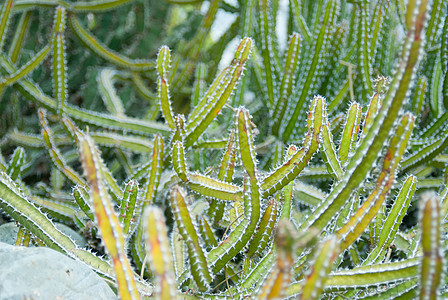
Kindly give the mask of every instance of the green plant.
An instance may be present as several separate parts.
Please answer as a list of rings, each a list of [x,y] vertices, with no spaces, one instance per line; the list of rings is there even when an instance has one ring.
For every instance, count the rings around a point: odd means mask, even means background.
[[[448,105],[448,22],[446,1],[349,1],[289,1],[287,31],[291,38],[283,51],[275,38],[279,1],[240,1],[234,6],[224,1],[212,0],[204,17],[195,11],[203,1],[132,1],[101,1],[87,2],[8,0],[2,4],[0,27],[0,86],[2,114],[2,154],[0,158],[0,210],[20,224],[18,245],[23,235],[89,265],[115,287],[122,300],[150,296],[163,299],[184,298],[238,298],[371,299],[408,298],[434,299],[448,296],[448,279],[446,275],[448,194],[446,160]],[[65,222],[92,237],[99,237],[105,250],[92,238],[89,249],[82,249],[55,227],[53,221]],[[208,37],[218,9],[237,16],[227,32],[215,42]],[[234,37],[242,37],[230,64],[219,72],[217,66],[225,48]],[[49,23],[38,14],[55,10],[53,29],[48,34]],[[25,37],[27,33],[48,41],[43,45]],[[420,203],[419,220],[408,214]],[[155,17],[154,28],[140,15]],[[161,44],[156,59],[138,60],[129,57],[154,57]],[[106,27],[125,23],[112,32]],[[47,56],[53,57],[51,66],[45,64]],[[119,6],[114,19],[108,14]],[[24,55],[28,45],[34,54]],[[91,251],[108,254],[105,259]],[[8,163],[2,155],[11,155]],[[144,35],[153,37],[150,44]]]

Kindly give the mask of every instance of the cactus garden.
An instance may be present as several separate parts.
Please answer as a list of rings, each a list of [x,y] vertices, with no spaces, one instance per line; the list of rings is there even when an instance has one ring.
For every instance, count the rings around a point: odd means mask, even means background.
[[[16,228],[12,243],[15,248],[49,248],[85,266],[98,276],[115,298],[128,299],[448,299],[448,2],[444,0],[234,0],[103,0],[81,1],[51,0],[1,0],[0,15],[0,223],[13,223]],[[63,224],[82,238],[83,244],[59,227]],[[215,34],[224,18],[230,24],[219,34]],[[45,299],[18,292],[20,299]]]

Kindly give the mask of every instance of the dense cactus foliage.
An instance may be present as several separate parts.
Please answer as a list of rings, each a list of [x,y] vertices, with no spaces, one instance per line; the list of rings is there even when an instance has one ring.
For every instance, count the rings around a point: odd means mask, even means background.
[[[447,254],[448,176],[448,129],[448,4],[442,0],[377,1],[295,0],[182,1],[110,0],[75,2],[56,0],[3,0],[0,13],[0,209],[5,219],[13,219],[20,227],[16,245],[33,244],[50,247],[90,266],[113,287],[121,299],[137,299],[150,296],[160,299],[190,298],[411,299],[448,298]],[[88,247],[82,248],[55,227],[54,222],[64,222],[88,238]],[[222,36],[212,40],[210,33],[220,11],[235,19]],[[218,67],[222,55],[232,50],[233,58],[222,68]],[[289,40],[283,44],[277,33],[285,32]]]

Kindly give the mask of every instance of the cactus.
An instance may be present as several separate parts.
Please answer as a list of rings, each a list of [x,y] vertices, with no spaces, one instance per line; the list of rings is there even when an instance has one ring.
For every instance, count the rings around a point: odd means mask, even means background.
[[[104,0],[90,2],[5,0],[0,8],[0,212],[20,225],[16,245],[50,247],[88,265],[111,285],[121,299],[222,299],[290,299],[439,299],[448,297],[447,254],[448,185],[447,181],[448,111],[448,6],[445,0],[384,1],[291,0],[286,8],[288,24],[279,22],[279,1],[259,0],[230,2],[210,0],[205,15],[196,10],[203,1],[168,0],[164,2]],[[63,222],[80,232],[94,232],[101,241],[82,248],[54,226],[55,222]],[[236,19],[224,35],[214,40],[211,34],[221,11],[233,15]],[[234,51],[230,61],[217,68],[223,53]],[[290,35],[284,46],[276,35],[277,28]],[[51,10],[55,18],[41,18]]]

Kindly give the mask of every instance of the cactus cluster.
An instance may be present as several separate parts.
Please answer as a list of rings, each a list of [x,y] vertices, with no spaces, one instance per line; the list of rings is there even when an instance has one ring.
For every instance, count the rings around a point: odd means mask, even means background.
[[[90,266],[112,286],[121,299],[218,299],[222,298],[241,299],[436,299],[448,298],[447,262],[448,258],[448,128],[448,4],[442,0],[389,0],[317,1],[239,0],[232,3],[221,0],[176,0],[156,1],[104,0],[81,2],[58,0],[3,0],[0,15],[0,213],[20,226],[16,245],[48,246]],[[235,18],[227,31],[215,40],[209,35],[220,11]],[[66,223],[89,239],[85,249],[55,227],[55,222]],[[281,23],[289,38],[284,47],[276,35]],[[230,48],[234,58],[220,70],[218,64]]]

